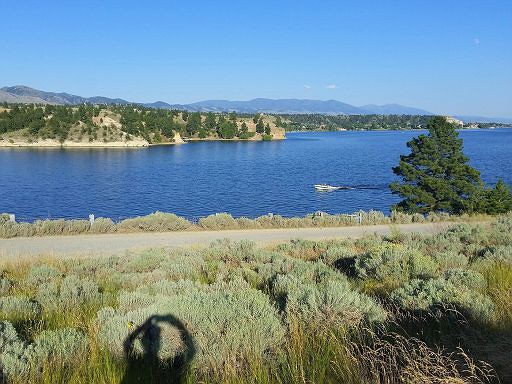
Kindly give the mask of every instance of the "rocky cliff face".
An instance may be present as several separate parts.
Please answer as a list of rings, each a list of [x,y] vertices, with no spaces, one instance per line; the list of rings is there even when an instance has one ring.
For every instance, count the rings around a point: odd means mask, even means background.
[[[184,141],[181,137],[181,135],[177,132],[176,132],[173,138],[173,142],[176,144],[180,144],[184,143]]]

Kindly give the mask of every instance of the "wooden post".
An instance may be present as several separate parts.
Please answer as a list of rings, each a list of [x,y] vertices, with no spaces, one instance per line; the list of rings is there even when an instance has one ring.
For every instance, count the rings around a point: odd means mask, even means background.
[[[15,214],[9,214],[9,221],[12,222],[16,222]]]
[[[93,214],[89,214],[89,220],[91,227],[94,224],[95,220],[95,215]]]
[[[362,223],[362,213],[360,210],[358,213],[358,220],[360,226]]]

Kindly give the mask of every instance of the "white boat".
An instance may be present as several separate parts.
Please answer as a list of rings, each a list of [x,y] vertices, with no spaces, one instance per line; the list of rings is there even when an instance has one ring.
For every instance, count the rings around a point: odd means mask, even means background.
[[[317,184],[313,187],[318,191],[332,191],[337,190],[343,188],[338,186],[333,186],[326,184]]]

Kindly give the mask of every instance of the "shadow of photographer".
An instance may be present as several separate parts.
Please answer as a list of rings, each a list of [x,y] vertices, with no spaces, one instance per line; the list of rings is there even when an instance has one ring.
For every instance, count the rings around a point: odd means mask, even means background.
[[[140,326],[129,335],[124,342],[124,352],[128,365],[124,376],[121,382],[122,384],[141,383],[183,383],[190,365],[195,355],[196,351],[195,345],[192,337],[182,322],[174,316],[170,315],[154,315],[150,317]],[[162,326],[169,325],[174,328],[179,332],[179,336],[184,347],[184,351],[167,360],[162,360],[158,355],[162,346]],[[136,340],[140,340],[143,351],[142,355],[134,353],[134,344]]]

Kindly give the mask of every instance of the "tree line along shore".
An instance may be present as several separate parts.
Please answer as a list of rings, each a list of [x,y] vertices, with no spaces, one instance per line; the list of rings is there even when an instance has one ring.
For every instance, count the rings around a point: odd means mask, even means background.
[[[99,147],[103,146],[136,147],[164,144],[180,144],[188,140],[260,140],[265,141],[285,139],[285,129],[276,125],[275,117],[261,114],[253,115],[239,115],[234,112],[228,114],[218,113],[202,113],[148,108],[136,105],[122,106],[90,105],[69,106],[18,104],[4,104],[0,108],[0,147],[32,146],[45,147],[61,146],[70,147]]]

